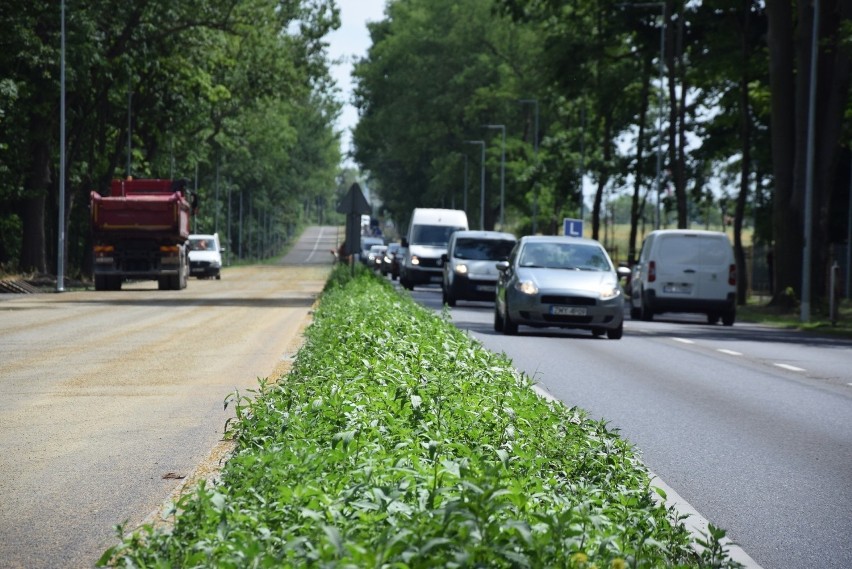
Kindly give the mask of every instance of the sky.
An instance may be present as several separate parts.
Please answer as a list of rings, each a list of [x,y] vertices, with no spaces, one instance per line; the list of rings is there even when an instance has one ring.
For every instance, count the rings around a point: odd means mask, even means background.
[[[366,26],[367,22],[379,21],[383,19],[386,0],[337,0],[341,13],[341,27],[327,37],[329,44],[329,55],[332,60],[342,60],[339,64],[333,65],[331,69],[332,75],[341,91],[340,98],[344,105],[336,127],[342,132],[341,141],[341,154],[349,153],[351,141],[351,130],[357,122],[357,111],[351,104],[352,84],[350,77],[353,61],[358,58],[365,56],[370,45],[370,37]],[[352,165],[351,160],[345,160],[346,165]]]

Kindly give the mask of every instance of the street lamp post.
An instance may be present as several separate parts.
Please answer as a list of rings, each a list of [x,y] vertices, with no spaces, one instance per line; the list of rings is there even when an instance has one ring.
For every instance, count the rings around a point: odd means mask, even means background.
[[[500,176],[501,182],[500,205],[500,215],[499,219],[500,223],[500,230],[505,231],[504,213],[505,205],[505,152],[506,130],[505,125],[490,124],[488,125],[483,125],[484,128],[493,129],[500,129],[502,133],[501,167],[501,172]]]
[[[66,38],[65,33],[65,0],[61,4],[61,50],[60,73],[60,150],[59,185],[57,261],[57,269],[56,292],[64,292],[65,238],[65,181],[66,173],[65,150],[65,127],[66,117],[65,100],[66,96],[65,59]]]
[[[484,222],[485,202],[485,142],[481,140],[468,140],[464,143],[481,145],[481,181],[480,204],[480,229],[485,230]]]
[[[525,104],[534,104],[534,136],[533,140],[534,146],[534,158],[536,166],[537,168],[538,164],[539,112],[539,105],[537,99],[521,99],[518,103]],[[537,231],[538,194],[538,190],[537,173],[534,183],[533,196],[532,234],[536,235]]]

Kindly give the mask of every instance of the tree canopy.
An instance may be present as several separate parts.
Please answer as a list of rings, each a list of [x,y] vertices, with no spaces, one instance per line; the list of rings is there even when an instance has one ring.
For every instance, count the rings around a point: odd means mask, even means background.
[[[652,228],[702,226],[711,215],[733,225],[742,293],[747,286],[742,237],[743,225],[751,225],[753,241],[775,249],[776,292],[801,294],[807,111],[813,14],[810,3],[710,0],[630,4],[614,0],[579,0],[568,4],[551,0],[394,0],[387,4],[385,19],[371,25],[372,48],[355,67],[356,101],[361,117],[354,134],[355,157],[371,177],[390,213],[404,226],[413,207],[465,207],[473,224],[482,215],[486,229],[498,227],[502,188],[505,184],[506,229],[519,233],[558,233],[563,217],[579,217],[590,207],[591,237],[600,238],[611,204],[630,195],[630,244],[620,258],[634,261],[641,233]],[[815,294],[822,297],[831,244],[845,240],[852,132],[849,71],[852,48],[852,6],[841,0],[823,0],[818,35],[815,138],[817,152],[814,200]],[[485,143],[485,209],[479,209],[481,143]],[[505,127],[505,163],[501,132],[492,125]],[[590,199],[582,200],[582,179]]]
[[[233,250],[251,254],[270,241],[294,226],[307,206],[333,202],[339,157],[339,135],[333,129],[340,107],[330,75],[325,35],[339,26],[339,12],[333,0],[147,0],[129,3],[112,0],[65,1],[66,214],[68,259],[71,271],[85,274],[89,260],[88,195],[92,189],[103,191],[113,177],[189,178],[202,196],[196,231],[223,231]],[[0,265],[11,271],[49,272],[57,252],[62,15],[59,3],[37,0],[0,10],[0,70]]]

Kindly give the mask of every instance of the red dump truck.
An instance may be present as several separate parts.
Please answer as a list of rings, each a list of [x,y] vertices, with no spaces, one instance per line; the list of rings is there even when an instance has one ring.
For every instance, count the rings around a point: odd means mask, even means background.
[[[124,280],[157,280],[159,290],[178,290],[186,287],[189,273],[188,251],[186,245],[190,230],[190,218],[194,209],[194,194],[191,200],[184,180],[144,179],[112,180],[109,196],[103,196],[95,191],[91,192],[91,218],[94,260],[94,281],[96,290],[120,290]]]

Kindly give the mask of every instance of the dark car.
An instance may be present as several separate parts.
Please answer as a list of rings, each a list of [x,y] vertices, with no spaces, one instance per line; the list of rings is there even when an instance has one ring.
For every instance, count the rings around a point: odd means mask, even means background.
[[[528,236],[520,239],[508,260],[496,264],[500,274],[497,285],[494,321],[494,330],[516,335],[519,326],[574,328],[590,330],[595,337],[606,334],[609,339],[619,339],[623,336],[624,296],[619,280],[619,275],[603,246],[597,240],[562,236]]]
[[[401,243],[390,243],[387,247],[387,249],[383,258],[380,271],[383,276],[391,275],[392,280],[396,280],[399,276],[399,271],[402,258]]]

